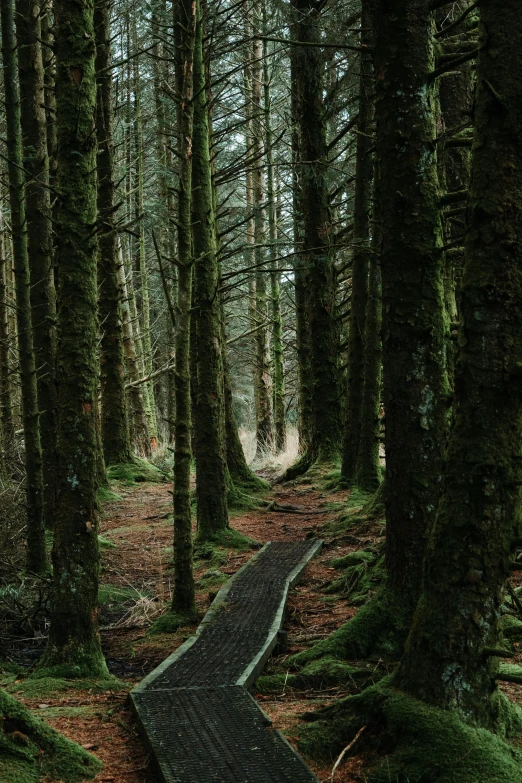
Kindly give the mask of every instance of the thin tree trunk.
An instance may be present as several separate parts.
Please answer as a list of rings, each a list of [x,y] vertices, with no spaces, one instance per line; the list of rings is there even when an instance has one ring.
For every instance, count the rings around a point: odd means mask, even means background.
[[[461,291],[461,321],[456,372],[454,416],[441,501],[427,553],[423,591],[397,681],[412,695],[434,705],[455,711],[466,722],[495,729],[498,718],[498,693],[495,680],[499,659],[488,654],[488,648],[502,647],[499,621],[515,541],[520,535],[522,468],[520,457],[522,434],[522,126],[522,18],[517,0],[482,0],[481,5],[481,46],[478,62],[473,155],[464,276]]]
[[[198,520],[198,536],[204,540],[228,527],[225,447],[224,432],[223,370],[219,332],[218,272],[216,254],[215,222],[209,149],[209,126],[203,50],[203,37],[201,9],[198,1],[198,17],[194,57],[194,126],[192,156],[192,205],[193,245],[195,261],[195,293],[194,310],[197,339],[197,371],[195,443]]]
[[[121,310],[122,290],[118,275],[118,259],[117,236],[113,223],[114,211],[113,139],[112,75],[110,69],[110,0],[96,0],[94,21],[96,38],[97,105],[96,118],[96,127],[98,146],[97,166],[98,180],[98,219],[100,223],[98,267],[100,324],[101,328],[101,433],[105,463],[111,465],[129,462],[131,455],[125,393],[123,337]]]
[[[348,341],[348,378],[341,475],[348,483],[354,483],[356,479],[361,434],[366,335],[366,323],[370,258],[370,220],[373,161],[371,151],[373,144],[370,129],[373,118],[373,99],[374,87],[372,55],[373,0],[363,0],[361,22],[361,44],[369,48],[360,55],[358,123],[353,224],[353,242],[351,308]]]
[[[174,21],[177,58],[175,66],[176,86],[179,101],[177,111],[178,150],[180,157],[178,207],[178,284],[177,313],[178,319],[175,342],[176,411],[174,445],[174,588],[172,607],[174,612],[184,615],[195,614],[195,588],[194,584],[191,510],[190,495],[191,429],[190,348],[190,334],[193,266],[191,201],[192,197],[192,143],[194,112],[193,93],[193,77],[196,24],[196,7],[192,0],[177,0]]]
[[[56,48],[56,83],[58,188],[61,195],[56,209],[58,245],[58,351],[57,358],[58,414],[58,494],[53,550],[53,600],[49,640],[39,668],[51,672],[59,671],[61,676],[103,676],[108,672],[101,651],[97,620],[99,560],[96,492],[97,460],[96,418],[98,385],[97,240],[93,227],[97,220],[95,111],[96,107],[95,43],[93,17],[93,0],[55,0]],[[81,30],[81,35],[71,36],[71,30]]]
[[[13,454],[14,438],[14,427],[9,374],[9,348],[11,337],[9,331],[8,305],[7,268],[7,245],[3,214],[0,209],[0,415],[2,430],[2,441],[1,446],[5,455]]]
[[[45,572],[48,568],[45,545],[43,506],[43,472],[39,425],[36,371],[31,318],[30,279],[25,203],[19,92],[14,14],[14,0],[5,0],[1,5],[2,49],[6,114],[9,187],[13,256],[16,291],[16,305],[23,425],[25,448],[25,461],[27,476],[27,568],[37,573]]]

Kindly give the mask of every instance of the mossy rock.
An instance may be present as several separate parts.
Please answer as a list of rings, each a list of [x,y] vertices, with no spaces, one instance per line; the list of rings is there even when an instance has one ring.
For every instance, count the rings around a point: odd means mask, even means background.
[[[62,736],[9,695],[0,690],[0,719],[2,723],[0,734],[0,780],[4,783],[37,783],[44,778],[63,781],[69,783],[93,778],[102,767],[101,762],[78,745]]]
[[[119,482],[125,485],[131,486],[136,483],[143,483],[147,482],[154,483],[158,483],[166,481],[166,475],[149,461],[141,458],[135,457],[131,462],[109,466],[107,470],[107,474],[110,481]]]
[[[391,687],[389,677],[359,695],[345,699],[330,708],[317,712],[319,719],[300,731],[299,750],[312,758],[331,763],[354,738],[360,729],[366,727],[356,751],[367,750],[372,760],[365,772],[367,783],[478,783],[486,780],[490,783],[522,783],[522,752],[510,745],[504,738],[518,732],[522,723],[521,710],[498,693],[491,705],[497,712],[500,723],[499,734],[464,724],[455,712],[435,708]]]

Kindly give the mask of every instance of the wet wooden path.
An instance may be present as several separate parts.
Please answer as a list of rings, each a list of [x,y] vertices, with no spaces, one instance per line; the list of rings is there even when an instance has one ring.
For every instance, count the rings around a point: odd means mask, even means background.
[[[311,558],[321,549],[322,541],[309,540],[296,542],[273,542],[266,545],[228,581],[218,594],[196,633],[139,684],[131,693],[131,700],[139,725],[163,783],[317,783],[316,777],[282,735],[272,727],[271,722],[248,691],[255,681],[275,646],[283,623],[288,591],[297,581]]]

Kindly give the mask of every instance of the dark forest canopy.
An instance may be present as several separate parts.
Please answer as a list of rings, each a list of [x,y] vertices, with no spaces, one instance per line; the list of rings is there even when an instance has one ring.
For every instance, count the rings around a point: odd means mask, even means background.
[[[504,682],[521,683],[522,605],[518,590],[522,544],[522,9],[518,0],[147,0],[1,0],[0,203],[0,665],[0,781],[81,780],[97,773],[98,761],[42,723],[11,696],[15,673],[32,687],[122,688],[98,620],[111,542],[100,535],[100,520],[119,513],[110,500],[140,504],[137,486],[168,481],[169,509],[138,520],[165,519],[171,546],[159,555],[160,582],[166,572],[170,592],[140,593],[124,558],[120,565],[150,638],[162,633],[161,659],[179,645],[178,629],[195,628],[202,617],[202,568],[218,587],[241,563],[220,571],[232,552],[244,554],[268,538],[266,514],[333,514],[279,503],[281,487],[335,494],[337,518],[292,527],[296,540],[318,535],[344,556],[321,561],[342,572],[317,588],[332,593],[329,630],[274,663],[272,676],[260,678],[257,689],[334,687],[331,701],[299,722],[299,747],[311,765],[328,763],[332,781],[355,751],[361,763],[342,780],[522,783],[522,711],[515,685],[507,698]],[[38,641],[29,672],[21,651],[26,640]],[[335,611],[352,604],[360,607],[344,625]],[[359,679],[369,661],[373,676]]]

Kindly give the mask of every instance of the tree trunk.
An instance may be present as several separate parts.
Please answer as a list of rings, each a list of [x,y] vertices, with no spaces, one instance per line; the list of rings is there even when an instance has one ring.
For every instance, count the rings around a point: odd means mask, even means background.
[[[6,0],[1,6],[2,48],[6,118],[9,187],[13,256],[16,292],[16,306],[23,423],[27,480],[27,569],[41,574],[47,570],[47,561],[45,545],[43,507],[43,477],[38,408],[36,371],[31,318],[30,279],[24,188],[24,182],[20,117],[20,98],[17,63],[17,44],[15,35],[14,0]]]
[[[195,440],[198,536],[204,540],[228,527],[225,448],[224,431],[223,369],[219,331],[218,271],[216,253],[215,222],[209,149],[209,126],[203,50],[203,37],[201,9],[199,2],[194,57],[194,126],[192,152],[192,208],[193,246],[195,262],[195,297],[193,313],[196,319],[197,359],[197,372]]]
[[[39,668],[65,676],[102,676],[108,673],[101,651],[97,620],[99,558],[96,501],[96,401],[98,389],[97,250],[96,233],[93,229],[97,221],[95,109],[96,103],[95,47],[92,0],[55,0],[56,48],[56,85],[59,201],[56,212],[57,220],[59,285],[58,290],[58,343],[57,366],[58,406],[58,492],[53,551],[53,602],[49,640]]]
[[[9,370],[9,348],[11,337],[9,331],[8,305],[7,268],[7,245],[3,214],[0,210],[0,415],[2,431],[2,441],[1,445],[4,455],[12,455],[14,444],[14,424],[11,397]]]
[[[172,608],[174,612],[185,615],[195,614],[195,592],[193,570],[191,507],[190,498],[191,430],[190,353],[190,333],[193,265],[191,200],[192,182],[192,142],[194,113],[193,94],[193,75],[196,20],[196,7],[191,0],[177,0],[174,19],[177,58],[176,63],[176,88],[179,100],[177,110],[179,166],[178,220],[178,284],[177,313],[178,319],[175,343],[176,417],[175,421],[174,454],[174,588]]]
[[[522,434],[522,162],[522,20],[518,0],[482,0],[481,5],[481,48],[479,53],[472,170],[464,276],[461,291],[461,322],[456,370],[454,418],[441,501],[427,553],[424,588],[399,675],[400,685],[413,695],[432,704],[457,711],[464,721],[488,727],[495,723],[495,678],[499,659],[487,655],[487,649],[501,646],[498,624],[515,538],[520,536],[522,468],[520,457]]]
[[[374,0],[363,0],[361,22],[361,44],[369,48],[360,55],[358,134],[357,140],[353,225],[353,241],[351,306],[348,342],[348,377],[341,475],[349,484],[356,481],[362,422],[366,335],[370,257],[370,221],[373,163],[371,150],[373,142],[370,132],[373,116],[374,90],[372,40]]]
[[[95,13],[97,92],[96,127],[98,147],[97,165],[98,181],[98,219],[100,223],[98,267],[99,289],[99,304],[101,331],[101,434],[106,465],[126,463],[131,459],[131,453],[126,409],[122,320],[121,315],[122,290],[118,275],[118,258],[117,235],[114,229],[113,123],[112,88],[112,76],[110,68],[110,0],[96,0]]]
[[[328,167],[326,133],[323,99],[323,55],[319,46],[297,46],[292,48],[292,58],[297,62],[293,72],[297,82],[292,86],[297,94],[297,108],[299,128],[303,223],[303,250],[307,273],[308,311],[310,334],[312,428],[310,449],[312,460],[327,462],[337,459],[340,451],[340,398],[338,386],[338,354],[339,350],[335,306],[334,258],[330,245],[332,229],[328,203]],[[319,9],[309,0],[293,0],[292,7],[296,18],[295,29],[297,40],[319,44],[320,40]]]
[[[440,490],[441,472],[445,447],[449,394],[446,366],[447,325],[443,297],[443,260],[435,143],[435,91],[430,75],[434,67],[432,19],[428,0],[404,0],[398,9],[386,0],[378,0],[375,13],[376,43],[375,49],[377,144],[377,164],[379,168],[379,193],[382,237],[383,337],[384,402],[386,434],[386,543],[387,591],[395,596],[406,614],[414,610],[421,588],[422,560],[427,536],[433,523]]]

